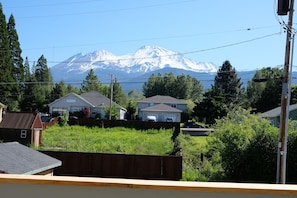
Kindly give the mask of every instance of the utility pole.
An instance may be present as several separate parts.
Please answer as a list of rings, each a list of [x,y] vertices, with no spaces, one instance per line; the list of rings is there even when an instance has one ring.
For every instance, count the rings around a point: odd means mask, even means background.
[[[285,184],[286,180],[286,170],[287,148],[288,124],[289,113],[290,97],[290,87],[291,82],[290,80],[291,72],[290,68],[291,64],[291,52],[290,54],[291,46],[291,42],[293,33],[292,32],[293,17],[294,7],[294,0],[279,0],[278,4],[281,9],[282,8],[284,12],[280,12],[280,8],[277,13],[280,15],[286,15],[286,11],[289,11],[288,24],[286,27],[287,33],[286,41],[285,58],[282,87],[281,102],[280,128],[279,137],[278,147],[277,160],[277,174],[276,183]],[[285,4],[285,9],[284,7]]]
[[[113,94],[113,74],[111,74],[111,78],[110,89],[110,99],[109,114],[109,120],[111,120],[112,116],[112,108]]]

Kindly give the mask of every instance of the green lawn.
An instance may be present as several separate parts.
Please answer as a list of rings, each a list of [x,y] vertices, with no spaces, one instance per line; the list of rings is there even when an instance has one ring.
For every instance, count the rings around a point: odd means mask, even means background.
[[[86,152],[116,153],[135,154],[160,155],[168,155],[172,150],[174,144],[171,139],[172,134],[172,130],[150,130],[142,131],[133,129],[123,128],[124,127],[106,128],[92,127],[92,128],[77,126],[66,126],[62,127],[58,126],[53,126],[43,131],[42,144],[39,150],[56,150],[63,151]]]

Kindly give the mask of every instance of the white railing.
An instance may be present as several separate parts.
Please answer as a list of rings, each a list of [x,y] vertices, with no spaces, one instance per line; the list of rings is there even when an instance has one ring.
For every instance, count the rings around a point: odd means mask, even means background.
[[[206,182],[192,182],[143,180],[121,179],[90,178],[86,177],[62,177],[52,176],[20,175],[0,174],[0,196],[4,198],[8,197],[37,198],[69,198],[90,198],[94,197],[113,198],[132,198],[136,197],[147,198],[155,198],[159,197],[166,198],[188,198],[192,197],[199,198],[233,198],[237,197],[252,198],[266,198],[273,196],[273,198],[284,197],[297,197],[297,185],[269,184],[241,183],[228,183]]]

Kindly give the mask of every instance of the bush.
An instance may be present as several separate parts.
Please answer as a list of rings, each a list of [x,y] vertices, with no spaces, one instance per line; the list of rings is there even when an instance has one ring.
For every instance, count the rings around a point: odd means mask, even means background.
[[[217,121],[214,132],[209,143],[209,149],[207,154],[213,166],[214,166],[220,162],[214,160],[214,156],[221,161],[221,165],[224,173],[223,176],[224,180],[240,182],[275,182],[276,164],[276,153],[277,145],[278,129],[271,126],[269,122],[265,119],[260,118],[259,116],[250,114],[250,111],[242,109],[236,109],[229,113],[227,117]]]
[[[68,111],[65,115],[61,116],[59,116],[58,122],[59,126],[66,126],[68,123],[69,118],[69,114]]]

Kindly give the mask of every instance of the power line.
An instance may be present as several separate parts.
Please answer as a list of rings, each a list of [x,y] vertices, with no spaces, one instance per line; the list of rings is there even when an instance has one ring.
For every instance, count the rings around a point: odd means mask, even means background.
[[[87,43],[76,44],[70,45],[60,46],[56,46],[54,47],[55,49],[64,48],[71,48],[75,47],[92,46],[101,45],[112,44],[127,43],[145,41],[163,40],[174,39],[187,38],[203,36],[215,35],[226,34],[226,33],[241,32],[251,31],[269,28],[275,27],[277,26],[263,26],[261,27],[251,27],[247,28],[239,29],[225,31],[211,32],[199,33],[180,35],[172,35],[160,37],[143,38],[126,40],[112,41],[97,42]],[[53,47],[54,46],[47,46],[49,47],[45,47],[27,48],[23,50],[27,50],[25,51],[33,50],[52,49]]]
[[[18,17],[18,19],[25,19],[44,18],[56,17],[67,16],[72,16],[96,14],[101,14],[108,13],[119,12],[135,10],[151,8],[156,7],[161,7],[180,4],[196,1],[198,0],[184,0],[182,1],[173,1],[169,3],[164,3],[154,4],[143,6],[139,6],[124,8],[113,9],[107,10],[92,11],[84,12],[67,13],[61,14],[56,14],[50,15],[36,16],[22,17]],[[51,4],[54,5],[58,5],[56,4]],[[30,7],[29,5],[28,7]]]
[[[277,35],[280,35],[281,33],[282,32],[278,32],[274,33],[258,37],[242,41],[228,44],[214,47],[202,49],[195,50],[186,52],[182,52],[180,53],[178,52],[166,55],[161,55],[152,57],[148,57],[130,58],[125,58],[111,59],[101,60],[95,61],[98,62],[113,62],[118,61],[137,60],[152,59],[165,57],[178,56],[182,55],[198,53],[215,50],[225,48],[243,44],[263,39]],[[63,61],[46,61],[49,63],[67,63],[69,62]],[[93,61],[91,61],[76,61],[76,63],[89,63]],[[31,61],[30,61],[28,62],[33,62]]]
[[[79,1],[65,2],[61,1],[58,3],[41,4],[30,5],[16,6],[8,6],[4,8],[8,8],[13,9],[18,8],[22,9],[25,8],[42,7],[59,6],[63,5],[76,4],[84,4],[90,2],[98,2],[98,0],[87,0],[89,1],[83,0],[85,1]]]

